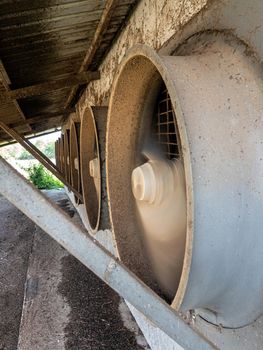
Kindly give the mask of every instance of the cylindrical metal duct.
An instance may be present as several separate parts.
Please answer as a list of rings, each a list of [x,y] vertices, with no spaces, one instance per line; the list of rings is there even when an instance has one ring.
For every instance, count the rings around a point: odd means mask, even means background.
[[[65,175],[65,165],[64,148],[64,134],[61,134],[60,141],[60,153],[59,151],[60,159],[60,170],[63,175]]]
[[[70,171],[70,145],[69,147],[70,139],[70,130],[68,129],[66,129],[64,135],[64,172],[66,180],[70,183],[70,176],[71,178]]]
[[[58,146],[59,140],[56,140],[55,143],[55,160],[57,168],[59,168],[59,161]]]
[[[99,229],[97,228],[104,229],[109,228],[108,209],[106,185],[105,156],[105,145],[106,129],[107,107],[93,107],[87,106],[81,118],[80,139],[80,161],[82,177],[82,189],[84,202],[91,229],[94,233]]]
[[[81,194],[82,192],[81,183],[81,179],[80,158],[80,122],[76,122],[72,121],[70,128],[70,157],[71,179],[71,185]],[[80,200],[75,195],[75,200],[77,204],[80,204]]]
[[[55,159],[57,168],[61,171],[61,158],[60,154],[61,148],[60,142],[61,144],[61,138],[58,138],[55,143]]]
[[[174,255],[183,254],[182,265],[178,273],[179,284],[174,289],[174,296],[170,303],[177,310],[196,310],[208,321],[228,327],[239,327],[251,323],[263,313],[263,276],[261,269],[263,258],[263,242],[261,233],[263,225],[262,209],[263,205],[263,117],[263,87],[262,70],[253,57],[247,55],[248,48],[236,39],[217,33],[205,33],[192,37],[182,45],[176,56],[161,57],[148,47],[136,46],[122,63],[113,86],[109,107],[107,141],[107,178],[111,220],[120,258],[137,274],[152,286],[148,268],[149,264],[144,253],[131,185],[131,176],[133,169],[142,163],[140,149],[152,118],[161,86],[165,85],[169,94],[180,141],[185,175],[186,189],[187,227],[183,237],[185,246],[175,248]]]

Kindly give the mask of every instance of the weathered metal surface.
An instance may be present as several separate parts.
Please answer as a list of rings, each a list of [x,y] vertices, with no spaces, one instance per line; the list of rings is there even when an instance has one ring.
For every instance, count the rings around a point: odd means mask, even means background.
[[[67,181],[67,182],[71,183],[71,179],[70,162],[70,130],[68,129],[66,129],[64,133],[64,141],[63,146],[64,146],[63,150],[64,164],[64,170],[65,178]],[[71,188],[70,189],[71,191]]]
[[[60,146],[61,141],[61,137],[59,137],[56,143],[56,148],[57,148],[56,152],[57,152],[56,164],[60,172],[62,173],[61,168],[61,154],[60,156],[61,148],[61,144]]]
[[[131,171],[141,162],[141,151],[150,116],[153,116],[156,98],[163,81],[167,87],[175,113],[182,147],[186,180],[187,210],[187,229],[185,241],[185,250],[183,266],[179,273],[180,284],[174,287],[172,305],[175,309],[184,311],[195,310],[210,322],[232,328],[240,327],[251,323],[263,313],[262,289],[263,277],[258,268],[262,263],[263,243],[261,233],[263,222],[261,211],[263,203],[263,175],[262,148],[263,120],[261,114],[263,107],[263,73],[257,61],[249,58],[246,54],[247,47],[231,36],[209,33],[191,39],[188,43],[182,46],[177,56],[159,56],[152,50],[143,46],[134,49],[124,61],[114,84],[109,109],[107,144],[107,172],[110,209],[113,227],[121,258],[135,268],[139,268],[139,273],[144,273],[145,259],[138,262],[139,250],[134,232],[138,232],[139,242],[144,237],[133,207],[133,198],[130,189]],[[180,253],[179,247],[174,247],[175,260]],[[248,297],[251,303],[245,303]],[[168,262],[173,266],[173,261]]]
[[[82,174],[80,164],[80,124],[81,123],[72,121],[70,128],[70,140],[69,144],[70,154],[70,160],[71,184],[78,192],[82,194],[82,190],[81,181]],[[78,197],[75,196],[75,199],[76,203],[80,204],[81,202]]]
[[[60,172],[59,164],[59,160],[58,147],[59,140],[56,140],[55,143],[55,162],[56,166]]]
[[[99,229],[106,229],[110,227],[109,219],[107,195],[106,184],[105,143],[106,145],[106,131],[107,107],[95,107],[87,106],[87,107],[80,116],[81,120],[80,139],[80,163],[82,175],[82,186],[85,209],[89,220],[90,230],[95,232]],[[91,176],[90,169],[90,162],[94,162],[94,158],[97,162],[97,167],[95,176]]]
[[[90,229],[96,232],[98,229],[100,217],[101,197],[100,158],[97,129],[93,112],[90,106],[87,106],[81,118],[80,141],[80,150],[81,148],[80,161],[81,171],[83,175],[82,180],[82,186],[84,203],[89,221]],[[93,168],[93,177],[91,173],[91,165],[96,160],[95,171]],[[102,114],[103,121],[105,122],[105,114]]]
[[[78,73],[87,51],[91,44],[106,3],[102,0],[55,0],[14,2],[9,0],[0,3],[0,56],[8,75],[11,89],[18,89],[52,80],[65,79]],[[21,120],[20,115],[21,111],[27,118],[42,114],[60,112],[64,107],[71,89],[69,87],[47,93],[43,91],[41,95],[36,97],[29,97],[19,102],[20,113],[14,113],[11,105],[6,105],[4,112],[0,107],[0,117],[7,125]],[[133,4],[137,0],[123,1],[118,0],[109,27],[103,34],[98,53],[92,58],[97,68],[105,53],[109,48],[113,39],[121,27]],[[48,129],[56,126],[56,120],[50,119],[42,128]],[[28,131],[28,126],[21,130],[22,134]],[[34,130],[39,131],[41,125],[36,125]]]
[[[209,30],[229,31],[240,37],[247,43],[252,45],[257,53],[262,57],[262,33],[263,27],[261,26],[262,18],[262,1],[258,0],[248,1],[233,0],[215,1],[184,1],[162,0],[154,1],[142,0],[118,39],[112,47],[105,59],[101,67],[101,80],[93,83],[89,86],[78,105],[77,109],[81,111],[90,103],[102,105],[107,104],[115,73],[122,58],[130,47],[136,43],[145,43],[154,48],[167,55],[171,55],[179,44],[187,38],[197,32]],[[251,348],[262,349],[262,321],[238,330],[229,330],[218,327],[211,332],[212,325],[207,326],[205,321],[199,323],[200,330],[209,336],[213,333],[216,333],[217,343],[220,348],[225,349],[244,349]],[[160,338],[160,348],[167,348],[166,342],[162,343]],[[255,328],[257,332],[252,332]]]
[[[161,299],[156,295],[130,272],[124,265],[105,249],[92,237],[83,229],[71,221],[68,216],[45,197],[41,192],[36,189],[5,161],[0,157],[0,192],[12,203],[16,206],[73,255],[118,293],[127,300],[139,310],[155,324],[163,330],[173,339],[181,345],[187,350],[199,349],[206,350],[217,349],[214,345],[198,334],[176,313]]]

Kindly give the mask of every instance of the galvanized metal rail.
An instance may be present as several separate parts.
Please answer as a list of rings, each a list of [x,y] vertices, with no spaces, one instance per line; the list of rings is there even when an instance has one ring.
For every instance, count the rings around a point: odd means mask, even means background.
[[[142,313],[152,322],[162,330],[186,350],[211,350],[217,348],[202,335],[198,333],[190,326],[167,304],[141,281],[118,260],[82,228],[71,221],[69,217],[58,207],[48,199],[3,159],[0,156],[0,192],[12,203],[67,250],[113,289]]]

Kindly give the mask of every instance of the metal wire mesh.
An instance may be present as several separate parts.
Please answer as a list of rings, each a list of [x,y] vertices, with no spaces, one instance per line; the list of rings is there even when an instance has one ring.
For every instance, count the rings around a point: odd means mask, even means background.
[[[157,136],[158,142],[161,146],[168,159],[181,158],[181,153],[178,134],[177,129],[175,113],[174,113],[169,94],[165,86],[161,90],[160,94],[158,98],[156,112],[156,116]]]

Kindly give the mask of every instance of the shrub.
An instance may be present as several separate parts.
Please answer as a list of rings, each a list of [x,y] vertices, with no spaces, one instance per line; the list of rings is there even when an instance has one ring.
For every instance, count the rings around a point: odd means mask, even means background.
[[[29,176],[30,181],[39,189],[49,189],[62,188],[63,186],[62,182],[55,177],[48,171],[46,170],[42,164],[37,164],[27,169]]]
[[[17,158],[19,160],[30,160],[35,158],[30,154],[30,153],[25,150],[22,150],[20,154],[20,155],[14,157]]]
[[[47,144],[44,149],[43,152],[48,158],[55,158],[55,143],[53,142],[51,142]]]

